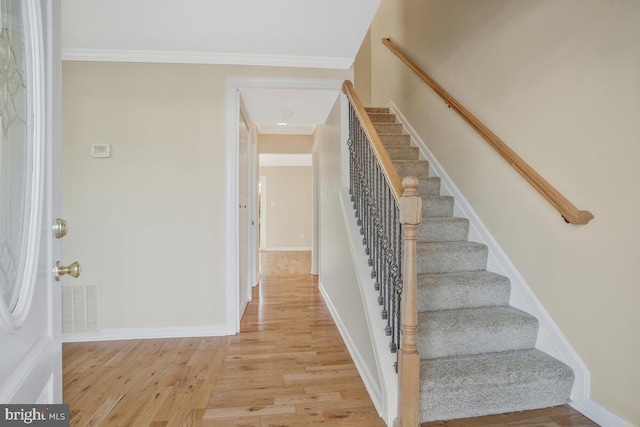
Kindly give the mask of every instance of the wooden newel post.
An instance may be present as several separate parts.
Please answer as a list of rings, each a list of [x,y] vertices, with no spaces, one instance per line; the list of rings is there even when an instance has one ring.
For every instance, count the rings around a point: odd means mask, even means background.
[[[398,416],[393,426],[404,427],[416,427],[420,424],[418,418],[420,371],[420,358],[417,348],[416,339],[417,317],[417,273],[416,238],[422,215],[422,200],[417,190],[419,180],[413,176],[407,176],[402,180],[403,192],[400,202],[400,219],[403,229],[403,291],[402,296],[401,319],[402,338],[399,352],[398,403]]]

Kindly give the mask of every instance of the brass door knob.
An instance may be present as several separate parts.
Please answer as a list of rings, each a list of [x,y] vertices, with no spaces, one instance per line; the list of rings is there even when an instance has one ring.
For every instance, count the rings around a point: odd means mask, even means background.
[[[56,280],[59,281],[61,276],[67,274],[75,278],[79,277],[81,271],[81,267],[79,263],[75,262],[69,265],[70,266],[65,266],[61,265],[59,261],[58,261],[54,270]]]

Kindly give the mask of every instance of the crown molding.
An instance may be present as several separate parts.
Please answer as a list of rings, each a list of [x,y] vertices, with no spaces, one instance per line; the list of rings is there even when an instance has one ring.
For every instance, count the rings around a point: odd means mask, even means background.
[[[156,51],[86,49],[64,48],[62,52],[62,59],[70,61],[126,62],[169,63],[233,65],[269,66],[335,69],[349,69],[353,63],[353,58],[328,57],[291,56],[279,55],[249,54],[204,52]]]

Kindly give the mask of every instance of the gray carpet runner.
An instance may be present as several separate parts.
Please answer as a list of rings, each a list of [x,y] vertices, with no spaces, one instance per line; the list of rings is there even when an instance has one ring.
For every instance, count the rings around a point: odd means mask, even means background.
[[[429,176],[429,163],[420,159],[418,147],[411,147],[409,135],[403,133],[402,126],[386,108],[366,108],[400,176],[414,175],[420,179],[419,191],[423,198],[422,221],[418,235],[417,253],[418,283],[418,349],[421,355],[420,422],[454,419],[555,406],[569,401],[574,375],[571,368],[535,348],[538,331],[538,319],[509,305],[510,283],[508,278],[486,271],[488,251],[486,245],[468,241],[469,221],[465,218],[453,217],[453,197],[440,196],[440,178]]]

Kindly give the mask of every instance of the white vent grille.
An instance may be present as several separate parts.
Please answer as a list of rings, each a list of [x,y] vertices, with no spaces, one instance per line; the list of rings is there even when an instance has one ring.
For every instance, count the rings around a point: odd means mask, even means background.
[[[75,284],[71,285],[63,285],[63,290],[62,294],[63,302],[63,334],[88,333],[95,333],[99,332],[99,285],[95,284]]]

